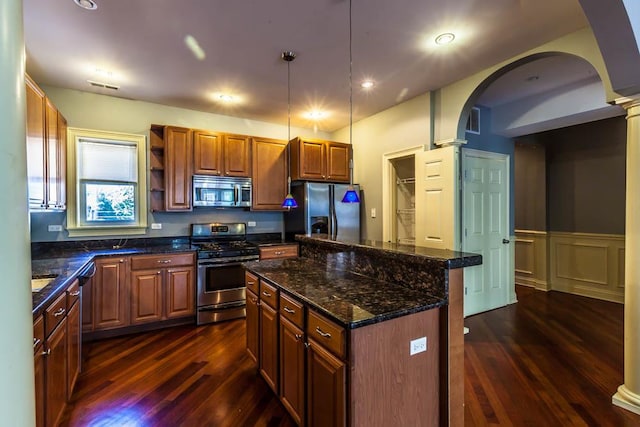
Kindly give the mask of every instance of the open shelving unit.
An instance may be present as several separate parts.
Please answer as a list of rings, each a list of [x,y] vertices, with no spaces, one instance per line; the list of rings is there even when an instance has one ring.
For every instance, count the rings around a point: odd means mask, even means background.
[[[164,126],[152,125],[150,131],[149,157],[150,183],[150,209],[152,212],[165,211],[165,161]]]
[[[397,243],[415,245],[415,173],[414,156],[398,159],[393,162],[396,177],[395,198],[395,211],[396,215],[395,228],[395,239]]]

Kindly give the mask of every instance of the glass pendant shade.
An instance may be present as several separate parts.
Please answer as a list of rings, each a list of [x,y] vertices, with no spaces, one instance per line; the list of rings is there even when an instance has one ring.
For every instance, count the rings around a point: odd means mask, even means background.
[[[291,209],[292,208],[296,208],[298,207],[297,203],[291,193],[288,193],[285,198],[281,206],[283,208]]]
[[[360,203],[360,200],[357,192],[354,188],[354,187],[350,185],[344,195],[341,201],[343,203]]]

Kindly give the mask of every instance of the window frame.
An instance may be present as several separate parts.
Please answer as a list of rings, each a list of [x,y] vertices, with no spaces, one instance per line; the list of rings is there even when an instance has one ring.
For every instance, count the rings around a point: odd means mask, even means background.
[[[67,181],[69,188],[67,195],[67,230],[70,237],[135,235],[146,234],[148,220],[147,213],[146,135],[133,134],[69,127],[67,131]],[[103,224],[93,223],[86,223],[82,219],[82,209],[86,204],[81,195],[82,183],[78,178],[78,167],[77,162],[80,139],[101,140],[105,141],[124,142],[136,146],[137,166],[137,182],[134,186],[134,195],[136,202],[135,221],[123,223],[108,222]]]
[[[479,107],[472,107],[470,110],[465,128],[465,132],[478,135],[480,134],[480,116],[481,112]],[[476,121],[477,127],[473,128],[473,116],[476,112]]]

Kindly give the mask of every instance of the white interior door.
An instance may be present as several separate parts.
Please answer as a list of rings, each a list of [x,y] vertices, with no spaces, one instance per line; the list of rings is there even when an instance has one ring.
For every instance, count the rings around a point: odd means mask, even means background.
[[[464,275],[465,294],[464,301],[464,314],[467,316],[507,305],[509,301],[509,282],[510,272],[509,253],[509,156],[469,149],[463,149],[462,156],[463,180],[463,232],[462,241],[463,251],[481,254],[483,258],[482,265],[465,268]]]
[[[458,219],[457,186],[459,170],[458,165],[458,158],[459,148],[454,146],[416,152],[415,165],[416,179],[415,214],[416,245],[421,246],[444,249],[458,249]]]

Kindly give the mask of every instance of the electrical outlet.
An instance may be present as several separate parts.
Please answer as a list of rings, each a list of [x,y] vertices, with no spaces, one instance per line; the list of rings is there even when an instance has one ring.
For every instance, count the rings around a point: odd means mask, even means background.
[[[419,353],[424,352],[427,350],[427,339],[426,337],[422,337],[417,339],[410,341],[410,355],[414,355]]]
[[[48,225],[48,231],[51,232],[60,232],[63,230],[62,225]]]
[[[162,229],[162,224],[160,223],[152,223],[151,225],[151,229],[157,230]]]
[[[376,213],[376,208],[371,208],[371,218],[376,218],[377,212]]]
[[[258,224],[254,221],[248,221],[247,226],[250,227],[254,227]]]

